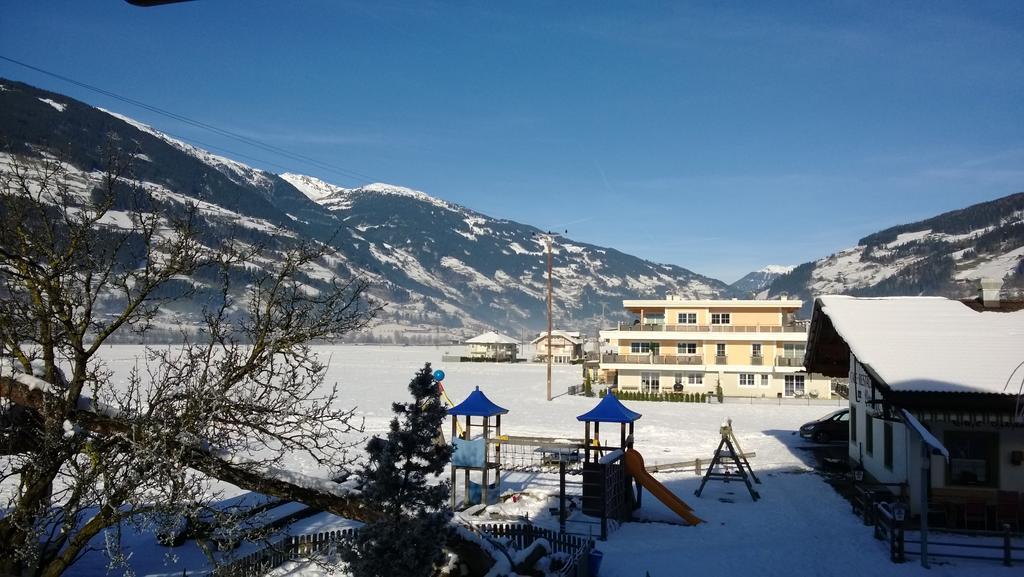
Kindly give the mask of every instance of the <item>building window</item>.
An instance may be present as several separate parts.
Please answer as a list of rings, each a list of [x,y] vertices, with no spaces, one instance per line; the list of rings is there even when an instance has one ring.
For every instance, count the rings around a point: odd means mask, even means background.
[[[976,486],[984,486],[997,487],[999,476],[998,464],[999,456],[999,433],[964,431],[946,431],[943,440],[950,454],[946,481],[947,485]]]
[[[687,383],[690,385],[703,386],[703,373],[687,373]]]
[[[891,421],[884,421],[883,436],[884,466],[891,471],[893,468],[893,429]]]
[[[678,313],[677,318],[677,324],[697,324],[697,313]]]
[[[873,420],[872,416],[868,414],[865,414],[865,446],[868,453],[873,455],[874,449]]]
[[[739,386],[755,386],[755,374],[741,373],[739,376]]]
[[[636,354],[645,354],[651,352],[651,343],[647,342],[632,342],[631,345],[631,353]]]
[[[760,383],[761,387],[768,387],[769,385],[769,375],[767,374],[761,374],[760,377]]]
[[[803,395],[805,390],[805,379],[804,375],[785,375],[785,390],[784,394],[787,396],[792,396]]]
[[[858,437],[858,429],[857,410],[856,406],[851,405],[850,410],[850,438],[851,442],[856,442]]]
[[[762,357],[762,343],[752,343],[751,348],[751,357],[758,358]]]
[[[726,343],[716,343],[716,356],[721,357],[726,357]]]
[[[803,359],[805,354],[806,344],[804,343],[784,343],[783,348],[783,356],[786,358],[799,359]]]
[[[659,392],[660,388],[659,377],[659,373],[655,372],[641,372],[641,390],[644,392]]]
[[[653,325],[663,325],[665,318],[663,313],[659,313],[657,314],[649,314],[645,315],[644,320],[644,324]]]
[[[697,343],[677,343],[677,355],[697,355]]]
[[[730,324],[731,320],[731,313],[711,313],[711,325],[726,325]]]
[[[674,385],[677,387],[683,387],[685,378],[684,373],[678,372],[674,374]]]

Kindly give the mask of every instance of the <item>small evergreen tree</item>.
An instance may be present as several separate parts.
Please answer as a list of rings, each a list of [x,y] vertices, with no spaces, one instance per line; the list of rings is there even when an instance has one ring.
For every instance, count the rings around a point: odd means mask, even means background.
[[[431,477],[442,474],[452,455],[451,445],[437,442],[437,437],[447,413],[440,399],[440,390],[428,362],[410,382],[409,390],[413,397],[412,403],[393,403],[392,409],[395,414],[386,437],[374,437],[367,444],[368,461],[362,472],[362,493],[366,500],[379,506],[383,516],[361,528],[349,548],[342,549],[341,555],[353,577],[429,577],[436,574],[445,557],[443,549],[449,534],[450,511],[447,505],[450,487],[447,482],[431,484]]]
[[[591,378],[589,370],[584,370],[583,392],[586,397],[593,397],[592,384]]]

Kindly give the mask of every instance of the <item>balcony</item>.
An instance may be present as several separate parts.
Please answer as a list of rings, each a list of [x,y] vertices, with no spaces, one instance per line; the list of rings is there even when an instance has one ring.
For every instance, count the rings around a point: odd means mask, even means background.
[[[698,355],[687,355],[683,356],[671,355],[631,354],[603,354],[601,357],[601,363],[611,364],[620,363],[618,364],[671,365],[698,365],[703,364],[703,358]]]
[[[719,355],[715,357],[715,364],[721,365],[725,365],[728,364],[728,360],[727,356],[723,355]]]
[[[750,364],[753,365],[762,365],[763,363],[763,356],[759,355],[752,355],[750,360]]]
[[[623,331],[656,332],[707,333],[718,332],[765,333],[802,333],[807,332],[807,326],[796,325],[792,326],[770,325],[757,325],[753,326],[735,325],[700,325],[678,324],[641,324],[619,323],[618,330]]]
[[[776,366],[787,367],[803,367],[803,357],[795,357],[778,356],[776,359]]]

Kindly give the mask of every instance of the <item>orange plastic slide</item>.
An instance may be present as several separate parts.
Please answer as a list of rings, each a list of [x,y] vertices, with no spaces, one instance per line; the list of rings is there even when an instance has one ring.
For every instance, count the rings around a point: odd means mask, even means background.
[[[705,522],[694,515],[690,506],[665,487],[646,471],[642,454],[632,449],[627,449],[624,458],[626,471],[636,479],[640,485],[657,498],[670,509],[686,521],[688,525],[694,525]]]

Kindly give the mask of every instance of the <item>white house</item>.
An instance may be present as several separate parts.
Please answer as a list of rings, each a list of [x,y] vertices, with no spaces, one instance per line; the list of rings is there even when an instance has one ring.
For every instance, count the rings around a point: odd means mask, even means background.
[[[518,341],[509,337],[493,331],[490,331],[464,341],[468,347],[468,357],[477,360],[485,360],[501,362],[514,362],[518,355]]]
[[[944,497],[955,495],[959,501],[983,504],[977,525],[995,526],[1003,499],[1017,498],[1018,508],[1024,488],[1024,417],[1021,390],[1024,382],[1024,311],[1019,303],[960,301],[936,297],[856,298],[843,296],[822,296],[816,300],[810,327],[805,365],[807,370],[849,379],[850,434],[848,452],[852,463],[861,465],[869,478],[882,483],[907,483],[912,510],[917,514],[924,490],[934,505],[943,505]]]
[[[549,340],[546,330],[531,342],[536,346],[535,361],[546,361],[550,353],[553,363],[570,363],[583,359],[583,341],[580,331],[565,331],[556,329],[551,331],[551,337]]]

